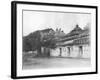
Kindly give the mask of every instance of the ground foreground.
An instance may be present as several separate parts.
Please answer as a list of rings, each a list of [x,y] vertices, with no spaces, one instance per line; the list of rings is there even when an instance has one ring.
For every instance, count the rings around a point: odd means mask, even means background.
[[[47,68],[60,68],[67,67],[65,68],[74,67],[87,67],[91,66],[91,60],[90,59],[76,58],[58,58],[50,57],[48,58],[29,58],[25,61],[23,63],[23,69],[34,69]]]

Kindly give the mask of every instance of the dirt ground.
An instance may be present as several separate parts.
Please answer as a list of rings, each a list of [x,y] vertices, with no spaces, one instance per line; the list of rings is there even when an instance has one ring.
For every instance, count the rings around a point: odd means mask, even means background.
[[[47,57],[43,58],[29,58],[25,61],[23,63],[23,69],[35,69],[48,68],[63,68],[64,67],[68,68],[71,67],[69,68],[74,67],[87,67],[91,66],[91,60],[89,59],[75,58],[63,58],[55,57],[57,58],[52,57],[46,58]]]

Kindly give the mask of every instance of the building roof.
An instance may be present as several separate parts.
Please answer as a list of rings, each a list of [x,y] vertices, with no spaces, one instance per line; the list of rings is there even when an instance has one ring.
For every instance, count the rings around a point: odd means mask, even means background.
[[[88,38],[90,38],[89,31],[86,27],[83,31],[77,24],[76,27],[71,31],[69,32],[71,33],[69,33],[61,39],[57,41],[59,42],[57,43],[61,42],[59,43],[63,43],[59,45],[65,46],[67,46],[71,45],[69,46],[74,45],[85,44],[89,44],[90,39]],[[65,42],[69,42],[70,41],[73,40],[73,42],[69,43],[66,44]],[[63,44],[64,42],[65,44]]]
[[[67,41],[78,38],[80,33],[84,32],[83,31],[77,24],[76,27],[66,35],[64,36],[59,40],[57,40],[62,42],[64,41]]]
[[[67,38],[73,36],[78,35],[82,32],[84,31],[77,25],[76,24],[75,28],[62,38],[66,38],[67,36]]]
[[[39,30],[42,32],[47,33],[52,30],[53,31],[55,31],[51,28],[47,28],[49,29]]]
[[[76,27],[69,33],[73,34],[71,33],[76,33],[82,31],[82,29],[78,26],[80,25],[76,25]]]

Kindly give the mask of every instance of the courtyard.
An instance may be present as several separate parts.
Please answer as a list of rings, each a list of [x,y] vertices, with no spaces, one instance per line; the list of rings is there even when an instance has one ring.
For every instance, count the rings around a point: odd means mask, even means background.
[[[36,58],[32,57],[34,58],[31,57],[29,58],[26,59],[28,60],[24,60],[23,63],[23,67],[21,68],[26,69],[35,69],[50,68],[62,68],[67,67],[65,68],[69,68],[73,67],[71,68],[76,67],[90,67],[91,65],[91,59],[87,58],[74,58],[68,57],[70,58],[66,57],[62,58],[64,57],[40,57]]]

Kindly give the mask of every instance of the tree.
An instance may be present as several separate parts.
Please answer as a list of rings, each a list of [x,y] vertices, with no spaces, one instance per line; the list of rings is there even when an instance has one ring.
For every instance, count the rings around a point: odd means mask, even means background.
[[[27,37],[23,37],[23,51],[25,52],[33,50],[32,49],[31,43],[30,43],[28,38]]]
[[[34,51],[38,49],[39,49],[39,48],[41,45],[40,39],[40,35],[39,31],[34,31],[36,32],[31,33],[27,36],[23,37],[23,51]]]
[[[56,42],[54,34],[50,34],[50,33],[46,35],[45,35],[42,40],[41,42],[43,47],[51,48],[52,49],[56,48]]]
[[[23,51],[33,51],[37,50],[37,54],[38,52],[37,56],[42,56],[41,51],[41,47],[51,48],[49,49],[53,48],[52,49],[56,47],[56,42],[54,34],[50,33],[48,33],[49,31],[49,29],[44,29],[46,30],[36,31],[34,32],[29,34],[28,36],[23,37]],[[44,31],[46,35],[44,36],[41,35],[41,33],[43,33]]]

